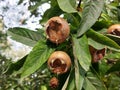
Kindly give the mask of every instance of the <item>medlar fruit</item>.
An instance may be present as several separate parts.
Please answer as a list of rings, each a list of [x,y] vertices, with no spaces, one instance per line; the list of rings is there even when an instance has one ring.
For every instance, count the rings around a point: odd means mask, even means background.
[[[67,53],[66,53],[62,51],[57,51],[53,52],[49,58],[47,64],[48,62],[48,66],[53,73],[57,74],[61,74],[66,73],[69,69],[71,65],[71,60]]]
[[[48,20],[46,24],[46,31],[47,37],[50,41],[54,43],[59,44],[65,41],[68,36],[69,36],[70,30],[69,26],[66,20],[60,17],[56,17],[58,16],[54,17],[53,17]]]
[[[57,88],[59,84],[59,80],[55,77],[52,77],[50,80],[49,84],[51,88]]]
[[[90,53],[92,57],[92,63],[96,63],[100,60],[105,56],[105,48],[104,48],[100,50],[98,50],[91,46],[89,46]]]
[[[120,24],[113,24],[115,25],[111,25],[107,30],[107,33],[110,34],[117,35],[115,36],[120,36]]]

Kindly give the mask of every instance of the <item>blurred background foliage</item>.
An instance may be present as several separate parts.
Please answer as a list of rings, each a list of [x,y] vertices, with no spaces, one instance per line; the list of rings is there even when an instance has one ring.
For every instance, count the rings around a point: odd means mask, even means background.
[[[79,0],[62,0],[64,1],[58,0],[13,0],[13,2],[9,0],[1,0],[0,3],[0,16],[1,14],[0,21],[0,72],[0,90],[50,90],[49,83],[50,78],[54,76],[51,73],[48,69],[46,63],[43,64],[40,69],[31,74],[26,78],[23,80],[20,79],[20,76],[17,71],[22,67],[29,53],[38,41],[40,39],[44,39],[45,34],[43,33],[44,31],[44,26],[46,21],[50,18],[54,16],[61,16],[65,18],[70,23],[71,33],[76,34],[77,30],[80,25],[80,20],[82,20],[82,11],[77,11],[76,8],[84,9],[83,8],[85,4],[85,3],[90,0],[82,0],[81,6],[78,6],[79,2]],[[81,90],[87,90],[91,88],[91,90],[119,90],[120,88],[120,53],[119,49],[115,49],[117,48],[116,42],[120,46],[120,37],[108,36],[109,38],[115,41],[112,45],[113,45],[113,47],[108,49],[104,58],[98,63],[96,63],[90,66],[90,69],[86,74],[85,80]],[[89,32],[87,33],[88,39],[88,43],[93,46],[97,49],[100,49],[104,47],[102,44],[94,42],[91,38],[91,33],[99,36],[100,35],[95,33],[97,32],[107,36],[106,33],[107,28],[111,25],[116,23],[120,23],[120,0],[105,0],[104,2],[105,4],[101,14],[97,21],[91,27],[94,31]],[[68,86],[66,90],[76,90],[77,86],[77,84],[76,83],[76,88],[73,87],[75,87],[74,83],[76,78],[74,78],[76,74],[74,74],[74,70],[71,70],[70,75]],[[73,53],[69,49],[69,48],[65,50],[64,49],[69,42],[65,42],[57,47],[57,51],[62,49],[65,51],[69,50],[69,54]],[[65,85],[64,83],[67,83],[66,78],[68,75],[68,73],[64,75],[62,75],[58,78],[64,80],[60,82],[62,87],[64,84],[63,90],[64,90]],[[61,6],[62,2],[63,2],[67,5],[68,8]],[[24,33],[18,32],[20,31],[18,30],[22,30],[25,32]],[[19,31],[14,32],[14,31],[15,29]],[[84,74],[84,69],[83,72],[81,71],[82,74]],[[83,83],[82,80],[81,82],[77,82],[79,83]],[[33,30],[29,32],[28,31],[28,30]],[[36,33],[33,32],[38,32]],[[12,35],[13,37],[10,36]],[[29,39],[28,37],[29,34]],[[74,41],[76,40],[75,38]],[[18,42],[15,41],[20,41]]]

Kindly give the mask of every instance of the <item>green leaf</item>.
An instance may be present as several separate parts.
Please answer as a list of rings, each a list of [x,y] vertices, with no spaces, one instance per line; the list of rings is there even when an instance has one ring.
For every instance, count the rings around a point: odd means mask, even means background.
[[[8,68],[5,73],[8,74],[13,74],[14,72],[19,70],[23,65],[25,61],[27,56],[24,57],[16,62],[15,63],[11,63],[9,67]]]
[[[20,70],[21,73],[22,71],[21,78],[23,78],[30,75],[31,74],[41,67],[47,60],[49,56],[54,50],[51,46],[47,45],[46,41],[42,40],[40,40],[35,46],[31,52],[28,56],[23,66]]]
[[[79,19],[80,21],[80,15],[79,17],[78,13],[71,13],[73,14],[69,13],[65,13],[64,16],[66,18],[67,18],[68,24],[69,22],[71,26],[75,27],[76,30],[77,29],[80,23]],[[71,31],[74,30],[74,29],[71,29]]]
[[[107,62],[106,64],[106,60],[105,59],[101,60],[101,62],[99,64],[99,73],[101,77],[103,77],[107,74],[106,73],[110,67],[110,64],[109,66]]]
[[[19,6],[22,2],[23,3],[24,0],[19,0],[18,4]]]
[[[69,0],[69,1],[73,8],[74,7],[75,9],[76,5],[76,0]]]
[[[77,58],[77,55],[75,53],[75,47],[73,46],[74,59],[75,73],[75,82],[76,88],[77,90],[81,90],[83,85],[85,75],[85,71],[81,68],[79,62]]]
[[[58,16],[62,14],[63,12],[59,7],[57,4],[57,3],[49,9],[45,11],[44,15],[42,16],[42,20],[40,20],[40,23],[44,25],[47,21],[49,19],[55,16]]]
[[[96,71],[91,71],[87,72],[86,78],[87,82],[87,84],[89,87],[94,88],[90,90],[95,90],[93,89],[98,90],[107,90],[104,83],[101,79],[101,78]],[[86,87],[86,84],[84,84],[85,86],[83,87]],[[87,88],[89,89],[91,88]],[[90,85],[91,86],[89,86],[89,85]],[[85,90],[86,90],[86,89],[85,88]]]
[[[95,49],[100,50],[106,47],[105,46],[105,45],[102,44],[97,42],[91,38],[88,38],[88,41],[89,45],[93,46]]]
[[[120,21],[120,6],[118,4],[117,11],[118,17],[118,21]]]
[[[92,43],[92,45],[97,43],[98,46],[100,44],[104,45],[106,47],[112,50],[119,51],[120,52],[120,46],[115,42],[109,38],[93,30],[90,30],[86,33],[88,37],[95,41],[94,43]],[[97,42],[95,43],[95,42]]]
[[[11,38],[26,45],[30,46],[34,46],[38,40],[43,39],[43,37],[42,33],[40,33],[36,31],[34,31],[24,28],[14,27],[16,28],[10,28],[7,33],[9,33],[7,34],[13,37]]]
[[[116,52],[108,54],[103,58],[112,59],[120,59],[120,52]]]
[[[81,90],[83,86],[85,74],[85,72],[80,66],[78,62],[75,62],[75,80],[76,88],[77,90]],[[77,59],[76,61],[78,61]]]
[[[90,64],[91,66],[91,56],[89,50],[87,37],[85,35],[83,36],[82,37],[77,39],[78,38],[73,37],[73,48],[74,52],[73,52],[75,56],[76,56],[79,61],[79,62],[83,69],[85,69],[87,72],[89,69]]]
[[[65,90],[76,90],[75,87],[76,89],[75,84],[75,73],[74,72],[76,71],[72,70],[70,74],[67,86]]]
[[[41,85],[40,88],[40,90],[48,90],[46,85]]]
[[[73,0],[61,0],[57,0],[58,3],[60,8],[65,12],[69,13],[73,13],[78,11],[74,8],[76,7],[72,7],[75,5],[71,4],[71,1],[73,2]],[[74,1],[75,1],[76,0],[74,0]]]
[[[106,36],[113,40],[120,45],[120,36],[118,36],[110,34],[106,34]]]
[[[86,3],[83,9],[83,12],[81,21],[78,31],[77,35],[78,33],[78,37],[79,37],[83,34],[88,30],[89,30],[91,26],[95,24],[95,23],[99,17],[103,8],[104,4],[104,0],[90,0],[86,1]]]
[[[96,86],[93,86],[91,82],[86,78],[85,79],[86,82],[84,88],[86,90],[98,90],[94,87]]]
[[[116,63],[116,64],[113,65],[107,72],[107,74],[112,72],[119,71],[120,71],[120,61],[119,59]]]
[[[112,75],[111,73],[108,79],[108,88],[106,89],[111,90],[119,90],[120,86],[119,88],[120,82],[120,76],[115,74],[114,72]]]

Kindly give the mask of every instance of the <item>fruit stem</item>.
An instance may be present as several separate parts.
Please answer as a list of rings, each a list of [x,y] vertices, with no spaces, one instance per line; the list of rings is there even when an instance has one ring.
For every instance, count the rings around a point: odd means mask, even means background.
[[[79,0],[79,2],[77,8],[80,8],[81,4],[81,1],[83,0]]]
[[[77,11],[82,11],[81,5],[81,1],[83,0],[79,0],[78,6],[77,7]]]

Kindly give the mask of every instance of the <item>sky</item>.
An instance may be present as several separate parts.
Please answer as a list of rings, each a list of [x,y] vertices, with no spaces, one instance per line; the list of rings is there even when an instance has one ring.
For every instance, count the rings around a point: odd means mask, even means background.
[[[28,9],[29,4],[29,0],[24,0],[24,2],[22,4],[18,5],[17,4],[19,0],[3,0],[3,1],[1,0],[0,3],[0,15],[3,15],[4,17],[4,22],[6,26],[6,27],[10,28],[8,27],[17,27],[17,26],[21,27],[25,27],[31,29],[39,28],[42,26],[39,24],[39,20],[42,18],[40,16],[36,17],[34,16],[30,17],[31,13]],[[38,12],[41,14],[43,14],[45,10],[46,10],[50,7],[49,4],[46,3],[42,5],[38,8]],[[21,21],[25,19],[27,20],[25,25],[23,25],[22,26]]]
[[[31,12],[28,9],[29,4],[29,0],[25,0],[19,5],[17,5],[17,4],[19,0],[0,0],[0,15],[3,16],[3,21],[5,26],[4,29],[6,32],[8,29],[9,28],[18,27],[22,27],[27,28],[33,30],[37,29],[38,28],[42,28],[42,27],[39,23],[40,18],[41,20],[41,16],[50,6],[50,5],[46,3],[42,5],[39,7],[38,8],[38,13],[41,14],[37,16],[37,17],[33,15],[34,16],[31,16]],[[10,38],[10,37],[11,36],[7,37],[7,44],[11,47],[4,50],[0,50],[0,52],[3,56],[5,55],[8,59],[11,58],[12,58],[13,61],[17,61],[20,57],[21,58],[27,54],[31,51],[32,47],[27,46],[15,41]],[[22,24],[23,19],[24,20],[26,20],[26,23],[24,24]]]

